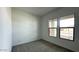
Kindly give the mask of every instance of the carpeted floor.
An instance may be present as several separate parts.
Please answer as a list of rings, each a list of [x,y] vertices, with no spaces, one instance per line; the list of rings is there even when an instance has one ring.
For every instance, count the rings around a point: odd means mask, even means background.
[[[66,49],[55,45],[50,43],[43,40],[37,40],[39,41],[34,41],[29,43],[18,45],[13,47],[12,51],[15,52],[70,52],[70,51]]]

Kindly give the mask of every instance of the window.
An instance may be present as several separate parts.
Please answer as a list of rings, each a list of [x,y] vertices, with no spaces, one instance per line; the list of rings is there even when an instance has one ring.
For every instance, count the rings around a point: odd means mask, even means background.
[[[68,15],[70,16],[61,17],[60,20],[60,29],[59,27],[60,31],[60,35],[59,33],[60,37],[60,38],[66,39],[69,40],[73,40],[74,30],[74,15]]]
[[[60,21],[57,21],[57,19],[55,19],[49,20],[49,24],[48,33],[49,36],[58,37],[56,36],[59,35],[60,40],[61,39],[72,40],[74,39],[74,30],[75,28],[74,23],[75,19],[74,21],[74,15],[71,15],[67,16],[61,17],[58,19]],[[57,29],[59,32],[59,34],[58,34],[57,33]],[[60,26],[57,26],[57,22],[59,25]],[[59,28],[58,29],[58,27],[59,27]]]
[[[53,20],[49,20],[49,29],[48,27],[49,32],[49,36],[53,36],[56,37],[57,33],[57,19],[51,19]]]

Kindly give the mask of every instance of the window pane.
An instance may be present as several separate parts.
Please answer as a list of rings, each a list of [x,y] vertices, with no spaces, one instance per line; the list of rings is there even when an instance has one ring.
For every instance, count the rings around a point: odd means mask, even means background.
[[[62,17],[60,19],[60,27],[74,27],[74,16],[72,15],[68,16]]]
[[[55,19],[53,20],[49,20],[49,27],[57,27],[57,20]]]
[[[49,29],[49,35],[51,36],[55,36],[56,38],[56,29]]]
[[[61,28],[60,31],[60,38],[65,38],[66,39],[73,40],[73,28]]]

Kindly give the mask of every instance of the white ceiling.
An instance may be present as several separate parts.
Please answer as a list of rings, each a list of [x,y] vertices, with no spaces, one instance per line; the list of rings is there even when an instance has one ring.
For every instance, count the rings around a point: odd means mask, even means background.
[[[58,7],[16,7],[16,8],[30,13],[35,15],[42,16],[51,11],[52,11]]]

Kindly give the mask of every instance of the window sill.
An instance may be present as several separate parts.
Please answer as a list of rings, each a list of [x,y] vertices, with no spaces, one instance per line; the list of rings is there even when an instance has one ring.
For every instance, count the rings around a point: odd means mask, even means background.
[[[60,39],[70,41],[74,41],[74,38],[73,40],[62,38],[58,38]]]

